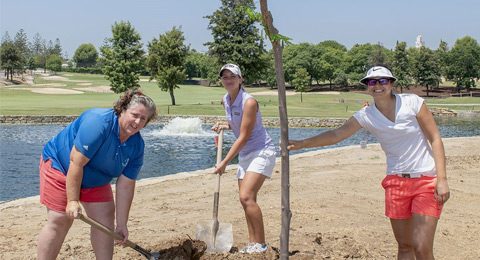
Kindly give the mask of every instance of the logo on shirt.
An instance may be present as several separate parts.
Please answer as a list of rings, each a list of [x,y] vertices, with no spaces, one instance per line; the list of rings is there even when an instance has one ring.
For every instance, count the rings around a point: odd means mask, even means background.
[[[234,115],[239,116],[240,116],[240,113],[238,112],[234,112]]]
[[[129,158],[128,158],[123,162],[122,163],[122,167],[124,167],[124,169],[127,165],[129,161]]]
[[[82,147],[87,151],[88,151],[88,147],[89,146],[85,145]]]

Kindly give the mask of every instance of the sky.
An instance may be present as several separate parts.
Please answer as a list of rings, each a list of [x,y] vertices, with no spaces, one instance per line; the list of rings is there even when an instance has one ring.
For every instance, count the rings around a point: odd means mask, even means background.
[[[389,49],[394,49],[396,41],[405,41],[408,46],[414,46],[418,35],[422,35],[422,39],[426,46],[435,50],[443,39],[451,49],[457,39],[469,36],[480,42],[480,0],[386,0],[380,1],[362,0],[268,0],[268,6],[273,16],[275,26],[281,34],[292,38],[293,43],[307,42],[314,44],[327,40],[335,40],[349,49],[355,44],[378,43]],[[129,21],[140,35],[145,45],[154,38],[171,30],[173,26],[180,27],[185,37],[185,44],[200,52],[205,52],[208,48],[202,44],[213,40],[211,31],[207,29],[209,21],[205,16],[210,15],[221,6],[221,0],[84,0],[80,1],[64,0],[0,0],[0,32],[2,38],[7,31],[12,39],[19,30],[24,29],[30,42],[37,32],[44,39],[54,41],[59,37],[64,54],[71,59],[78,46],[84,43],[91,43],[98,49],[102,45],[105,38],[111,37],[111,27],[115,22]],[[260,12],[260,0],[254,0],[258,12]],[[270,43],[265,48],[270,49]]]

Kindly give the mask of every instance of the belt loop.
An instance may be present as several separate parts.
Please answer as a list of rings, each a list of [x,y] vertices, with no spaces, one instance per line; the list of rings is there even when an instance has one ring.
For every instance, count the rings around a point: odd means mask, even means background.
[[[411,178],[410,174],[402,174],[402,176],[401,174],[402,178]]]

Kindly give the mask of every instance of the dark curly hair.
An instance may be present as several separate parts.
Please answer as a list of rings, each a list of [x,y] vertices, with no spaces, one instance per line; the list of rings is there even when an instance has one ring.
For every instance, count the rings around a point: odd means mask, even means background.
[[[154,120],[157,116],[157,111],[156,106],[152,99],[141,92],[138,87],[134,87],[134,88],[127,90],[114,104],[113,108],[116,115],[118,116],[129,108],[141,103],[143,105],[149,110],[149,115],[146,121],[145,126],[152,120]]]

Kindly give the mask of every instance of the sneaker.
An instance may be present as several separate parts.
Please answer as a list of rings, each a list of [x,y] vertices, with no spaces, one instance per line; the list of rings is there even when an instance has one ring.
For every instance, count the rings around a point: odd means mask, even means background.
[[[242,249],[238,252],[243,253],[250,253],[249,250],[255,243],[248,243],[245,248]]]
[[[264,252],[266,251],[268,247],[267,244],[261,245],[263,244],[257,243],[252,242],[252,243],[247,244],[247,247],[239,251],[241,253],[250,253],[248,254],[255,253],[259,253]]]
[[[266,251],[268,247],[267,244],[261,245],[263,244],[258,243],[254,243],[249,249],[249,253],[261,253]]]

